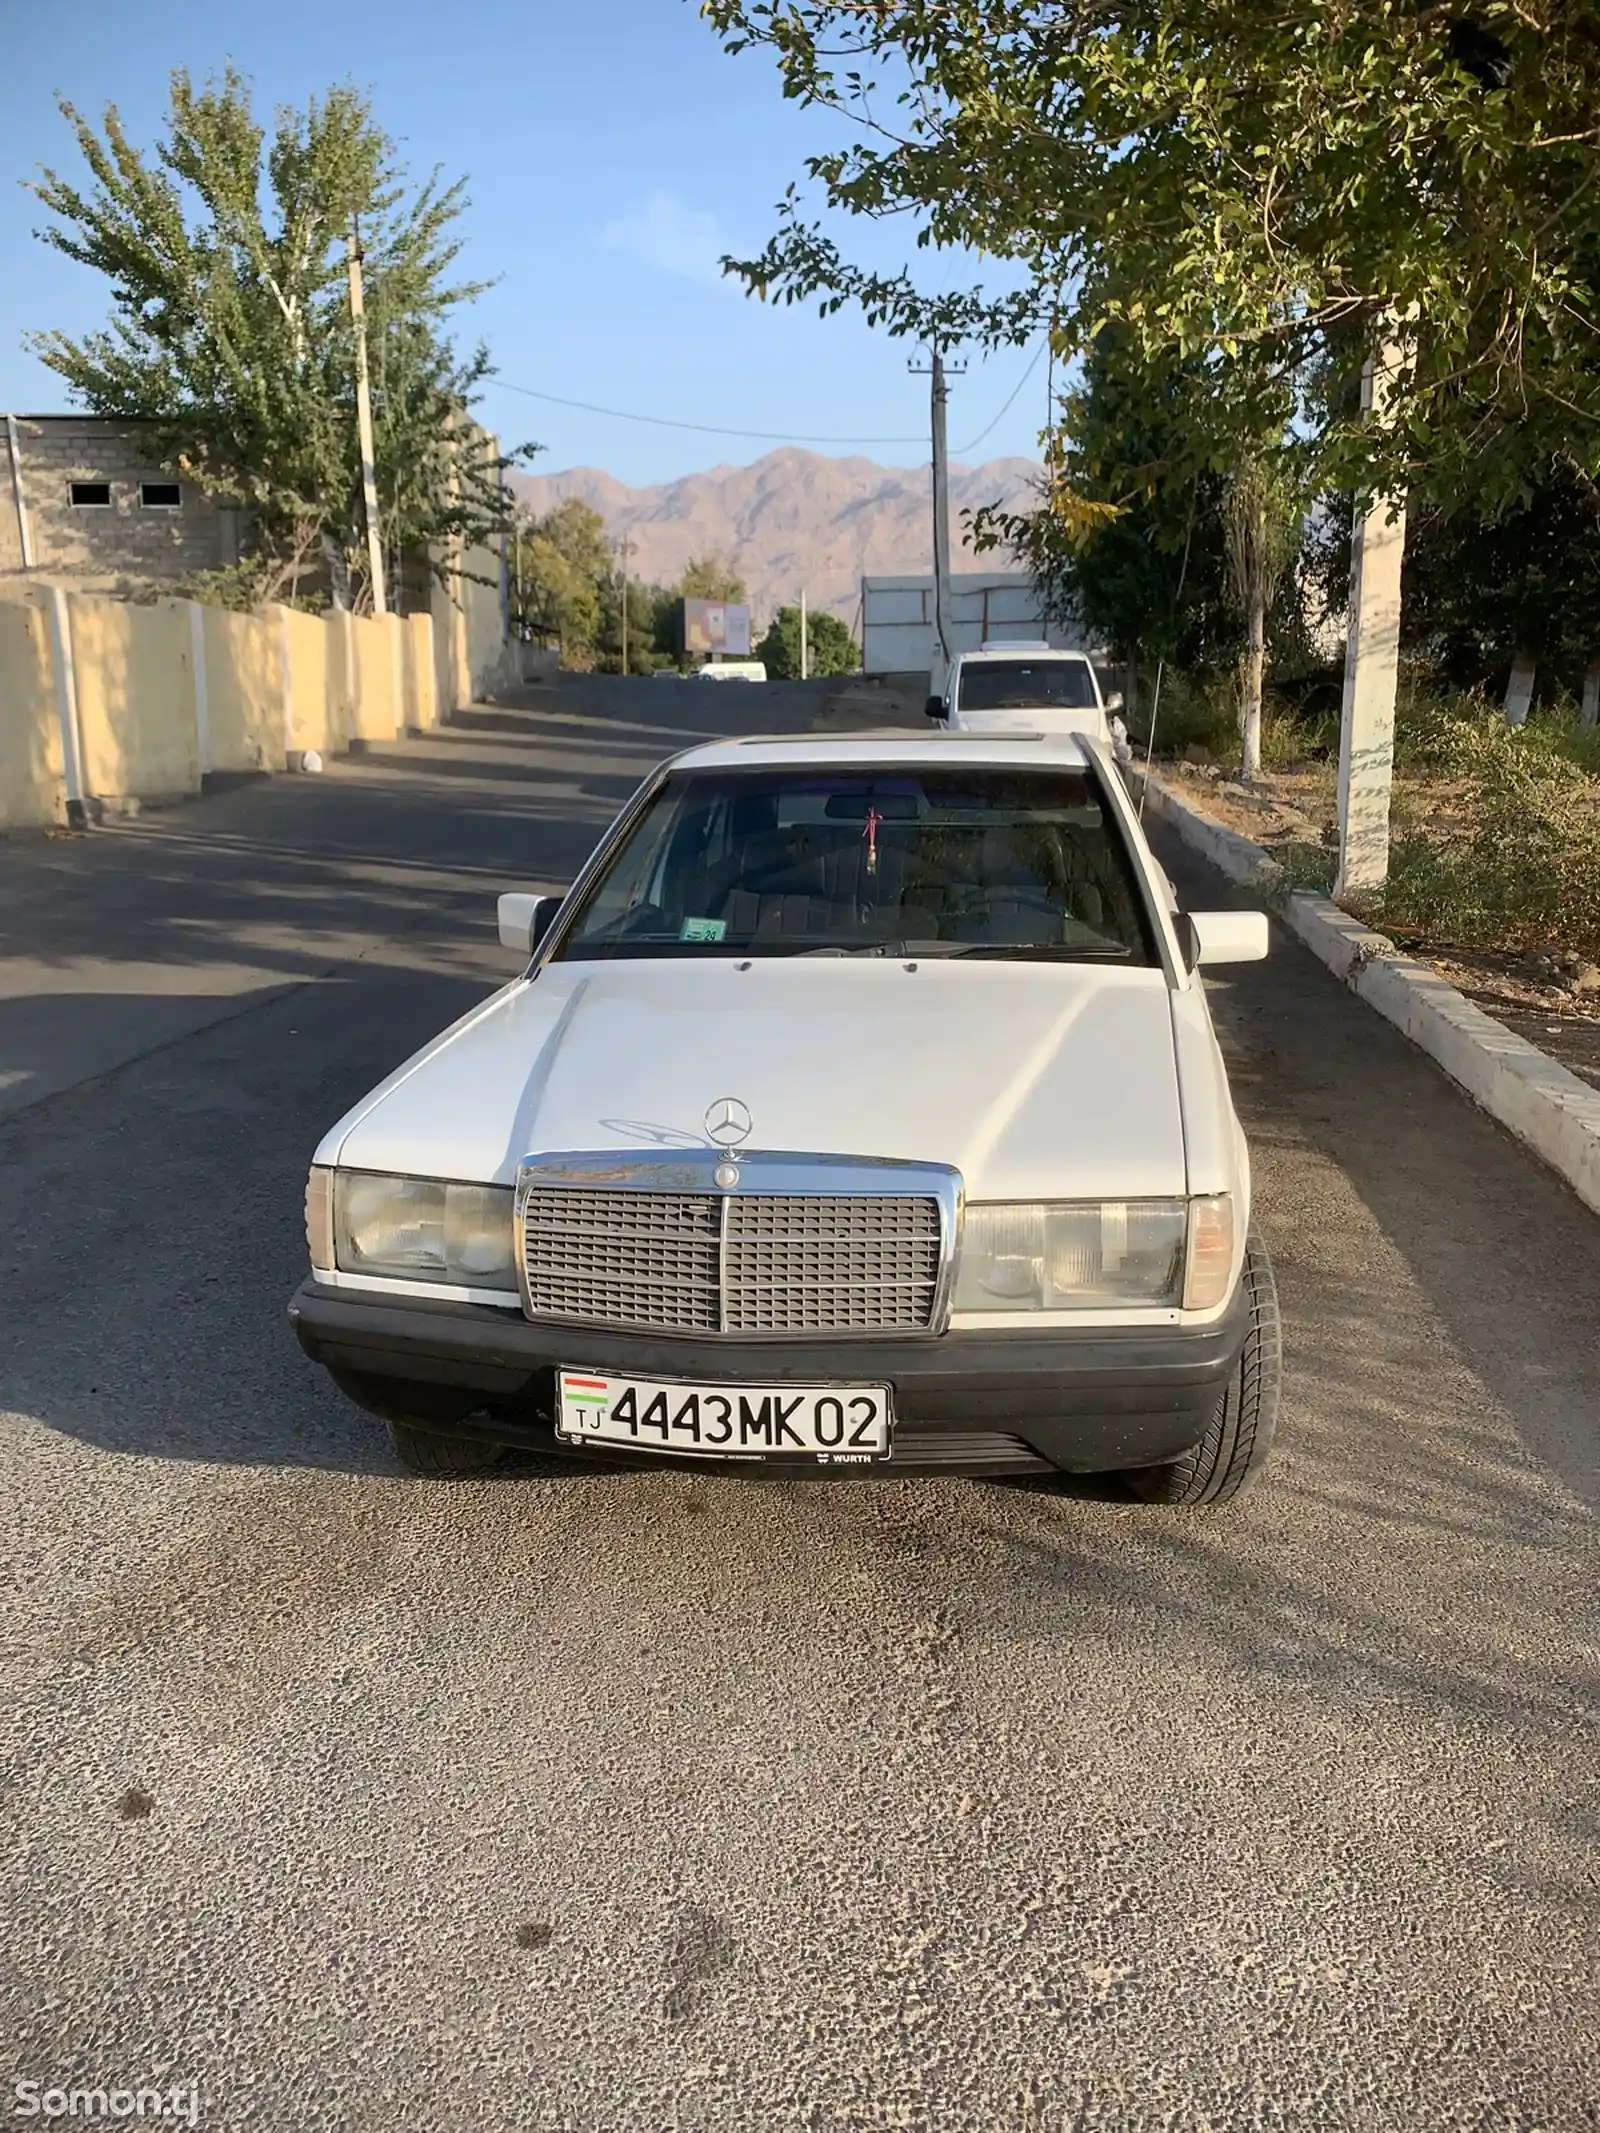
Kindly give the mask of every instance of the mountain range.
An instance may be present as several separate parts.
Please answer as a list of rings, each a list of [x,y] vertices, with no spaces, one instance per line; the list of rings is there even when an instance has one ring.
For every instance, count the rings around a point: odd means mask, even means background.
[[[811,605],[853,621],[861,576],[931,573],[931,469],[886,467],[862,457],[832,458],[785,446],[744,467],[721,465],[655,487],[630,488],[598,468],[581,467],[545,475],[513,474],[510,479],[521,505],[539,515],[572,496],[599,510],[613,539],[630,539],[629,574],[664,585],[674,583],[692,557],[720,556],[733,565],[747,586],[758,629],[781,604],[793,604],[803,589]],[[962,540],[962,511],[985,504],[1024,505],[1042,471],[1032,460],[1007,456],[974,467],[950,466],[952,568],[1015,567],[997,555],[976,557]]]

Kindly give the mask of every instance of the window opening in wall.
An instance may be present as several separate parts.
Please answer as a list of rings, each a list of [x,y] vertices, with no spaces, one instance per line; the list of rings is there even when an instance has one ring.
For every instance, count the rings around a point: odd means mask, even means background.
[[[70,502],[73,508],[109,508],[112,500],[110,482],[74,481],[70,483]]]
[[[143,509],[178,509],[181,505],[181,494],[180,485],[176,483],[145,481],[140,484],[140,502]]]

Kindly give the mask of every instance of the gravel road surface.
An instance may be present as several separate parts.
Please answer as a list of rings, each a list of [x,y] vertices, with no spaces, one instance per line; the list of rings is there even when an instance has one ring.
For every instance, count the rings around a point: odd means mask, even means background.
[[[1600,1223],[1291,942],[1213,988],[1286,1305],[1288,1373],[1278,1461],[1252,1498],[1212,1517],[1141,1508],[1105,1490],[939,1481],[731,1482],[683,1471],[590,1474],[528,1464],[477,1483],[419,1484],[292,1343],[283,1307],[300,1274],[303,1169],[322,1127],[403,1055],[512,970],[494,940],[493,891],[565,881],[627,789],[700,713],[672,684],[577,693],[81,840],[0,845],[0,1417],[5,1443],[0,2114],[13,2088],[196,2084],[204,2127],[451,2133],[904,2128],[923,2133],[1595,2128],[1600,2122],[1594,1837],[1596,1504],[1600,1501]],[[1187,902],[1228,900],[1215,878],[1163,848]]]

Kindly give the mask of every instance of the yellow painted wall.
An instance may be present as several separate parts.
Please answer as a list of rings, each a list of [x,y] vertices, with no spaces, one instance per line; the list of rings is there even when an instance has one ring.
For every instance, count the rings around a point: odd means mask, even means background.
[[[173,795],[198,789],[199,777],[187,602],[167,598],[145,606],[73,594],[69,600],[86,789],[94,797]]]
[[[56,824],[65,822],[65,789],[48,615],[41,599],[0,599],[0,828]]]
[[[243,613],[210,607],[203,608],[210,740],[210,769],[225,772],[281,770],[285,764],[282,641],[277,612]]]
[[[351,737],[367,741],[393,741],[397,729],[393,637],[387,618],[352,616],[348,625],[354,651],[355,685],[355,714]]]
[[[405,618],[407,684],[406,723],[418,731],[429,731],[438,727],[439,721],[432,618],[425,614],[413,614]]]
[[[286,745],[298,751],[317,750],[327,757],[347,748],[350,722],[342,627],[337,617],[328,619],[279,606],[271,611],[288,650],[290,685]]]

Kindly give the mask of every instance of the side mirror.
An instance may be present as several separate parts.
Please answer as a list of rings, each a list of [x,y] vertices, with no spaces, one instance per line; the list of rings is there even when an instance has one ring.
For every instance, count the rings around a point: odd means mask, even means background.
[[[943,698],[935,695],[931,695],[926,699],[925,714],[930,720],[943,720],[946,716],[946,707]]]
[[[1180,913],[1177,925],[1187,968],[1261,960],[1269,952],[1269,928],[1266,914],[1258,911]]]
[[[501,945],[525,957],[531,957],[537,950],[559,911],[563,899],[557,895],[508,892],[500,895],[497,901],[498,934]]]

